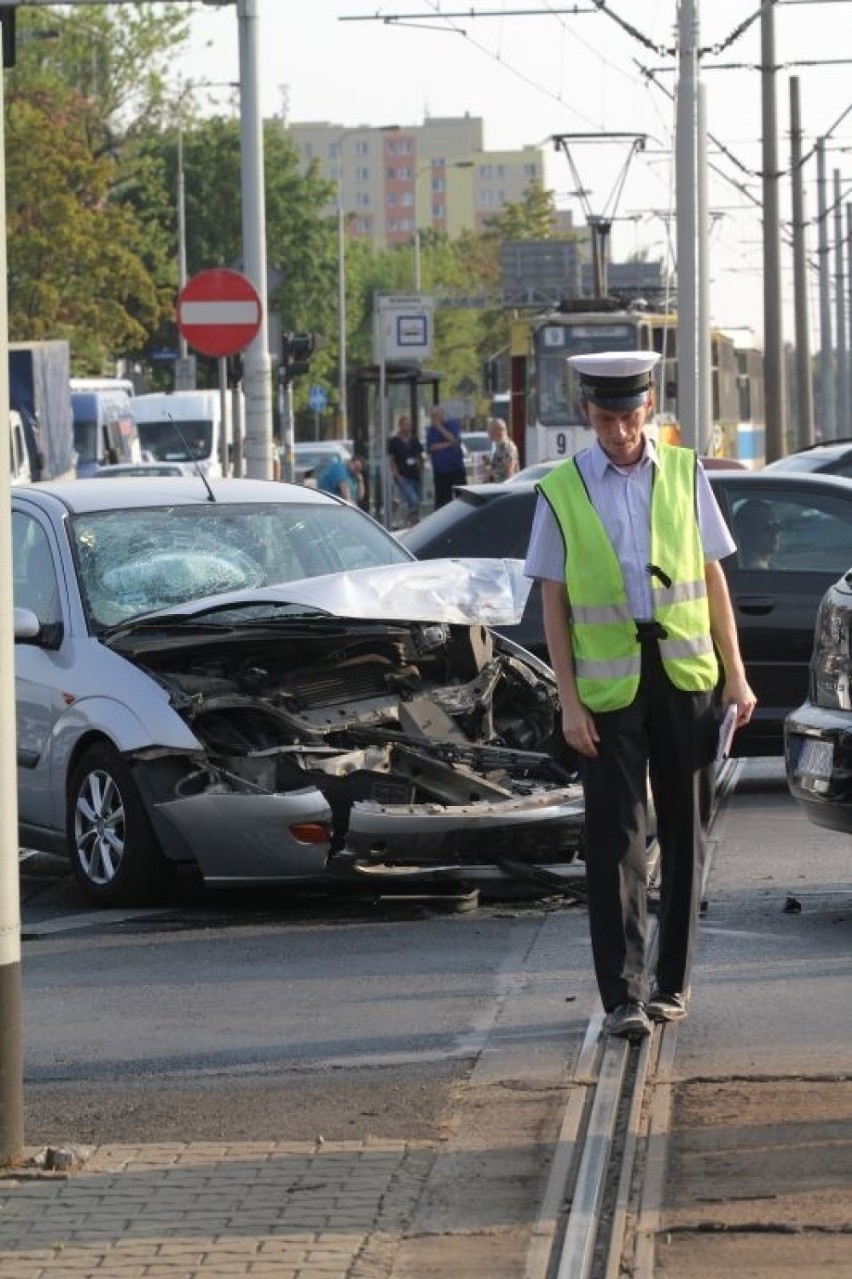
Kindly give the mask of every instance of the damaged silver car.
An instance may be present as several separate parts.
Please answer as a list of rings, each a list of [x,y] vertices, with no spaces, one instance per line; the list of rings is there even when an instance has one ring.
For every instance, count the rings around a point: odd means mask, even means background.
[[[553,675],[545,665],[491,629],[519,619],[528,587],[518,561],[415,561],[387,531],[354,506],[304,488],[260,481],[76,481],[13,492],[19,826],[22,845],[67,853],[83,891],[99,904],[137,904],[159,900],[180,863],[194,864],[209,885],[251,885],[305,881],[464,880],[565,866],[576,857],[582,842],[582,794],[561,734]]]

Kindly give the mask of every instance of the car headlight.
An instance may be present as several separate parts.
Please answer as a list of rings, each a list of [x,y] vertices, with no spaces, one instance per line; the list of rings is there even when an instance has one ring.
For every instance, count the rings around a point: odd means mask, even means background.
[[[811,698],[815,705],[831,709],[850,709],[850,681],[849,610],[847,605],[839,606],[830,600],[820,606],[816,620],[814,647],[811,663]]]

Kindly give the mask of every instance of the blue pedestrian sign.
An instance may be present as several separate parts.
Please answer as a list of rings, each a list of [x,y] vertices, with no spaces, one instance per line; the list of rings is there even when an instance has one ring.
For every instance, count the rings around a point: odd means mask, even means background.
[[[316,413],[322,412],[326,409],[328,401],[327,391],[320,385],[313,385],[310,389],[308,399],[309,406],[312,411]]]

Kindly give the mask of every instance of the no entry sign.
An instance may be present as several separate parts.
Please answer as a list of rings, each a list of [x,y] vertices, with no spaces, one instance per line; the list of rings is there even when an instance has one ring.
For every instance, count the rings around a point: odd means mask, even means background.
[[[245,349],[257,335],[261,322],[261,301],[251,281],[241,273],[225,268],[204,270],[189,280],[179,294],[177,306],[177,323],[180,332],[190,346],[204,355],[221,358],[234,355]]]

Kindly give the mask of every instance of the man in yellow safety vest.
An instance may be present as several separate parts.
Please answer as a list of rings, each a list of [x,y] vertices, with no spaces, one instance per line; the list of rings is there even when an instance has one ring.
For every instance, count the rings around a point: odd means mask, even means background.
[[[719,560],[736,548],[694,451],[649,439],[644,429],[654,409],[652,370],[660,357],[651,351],[626,351],[570,357],[580,379],[580,407],[594,437],[590,446],[548,473],[541,482],[525,572],[541,581],[545,634],[560,693],[564,736],[579,758],[585,798],[585,855],[593,959],[609,1033],[634,1040],[649,1034],[652,1020],[669,1021],[685,1016],[703,877],[701,777],[715,757],[719,723],[713,697],[718,678],[717,653],[723,666],[722,709],[735,704],[738,726],[749,722],[756,703],[741,658],[731,602]],[[655,981],[649,998],[646,945],[647,908],[646,871],[647,786],[649,777],[656,811],[661,868],[659,941]]]

